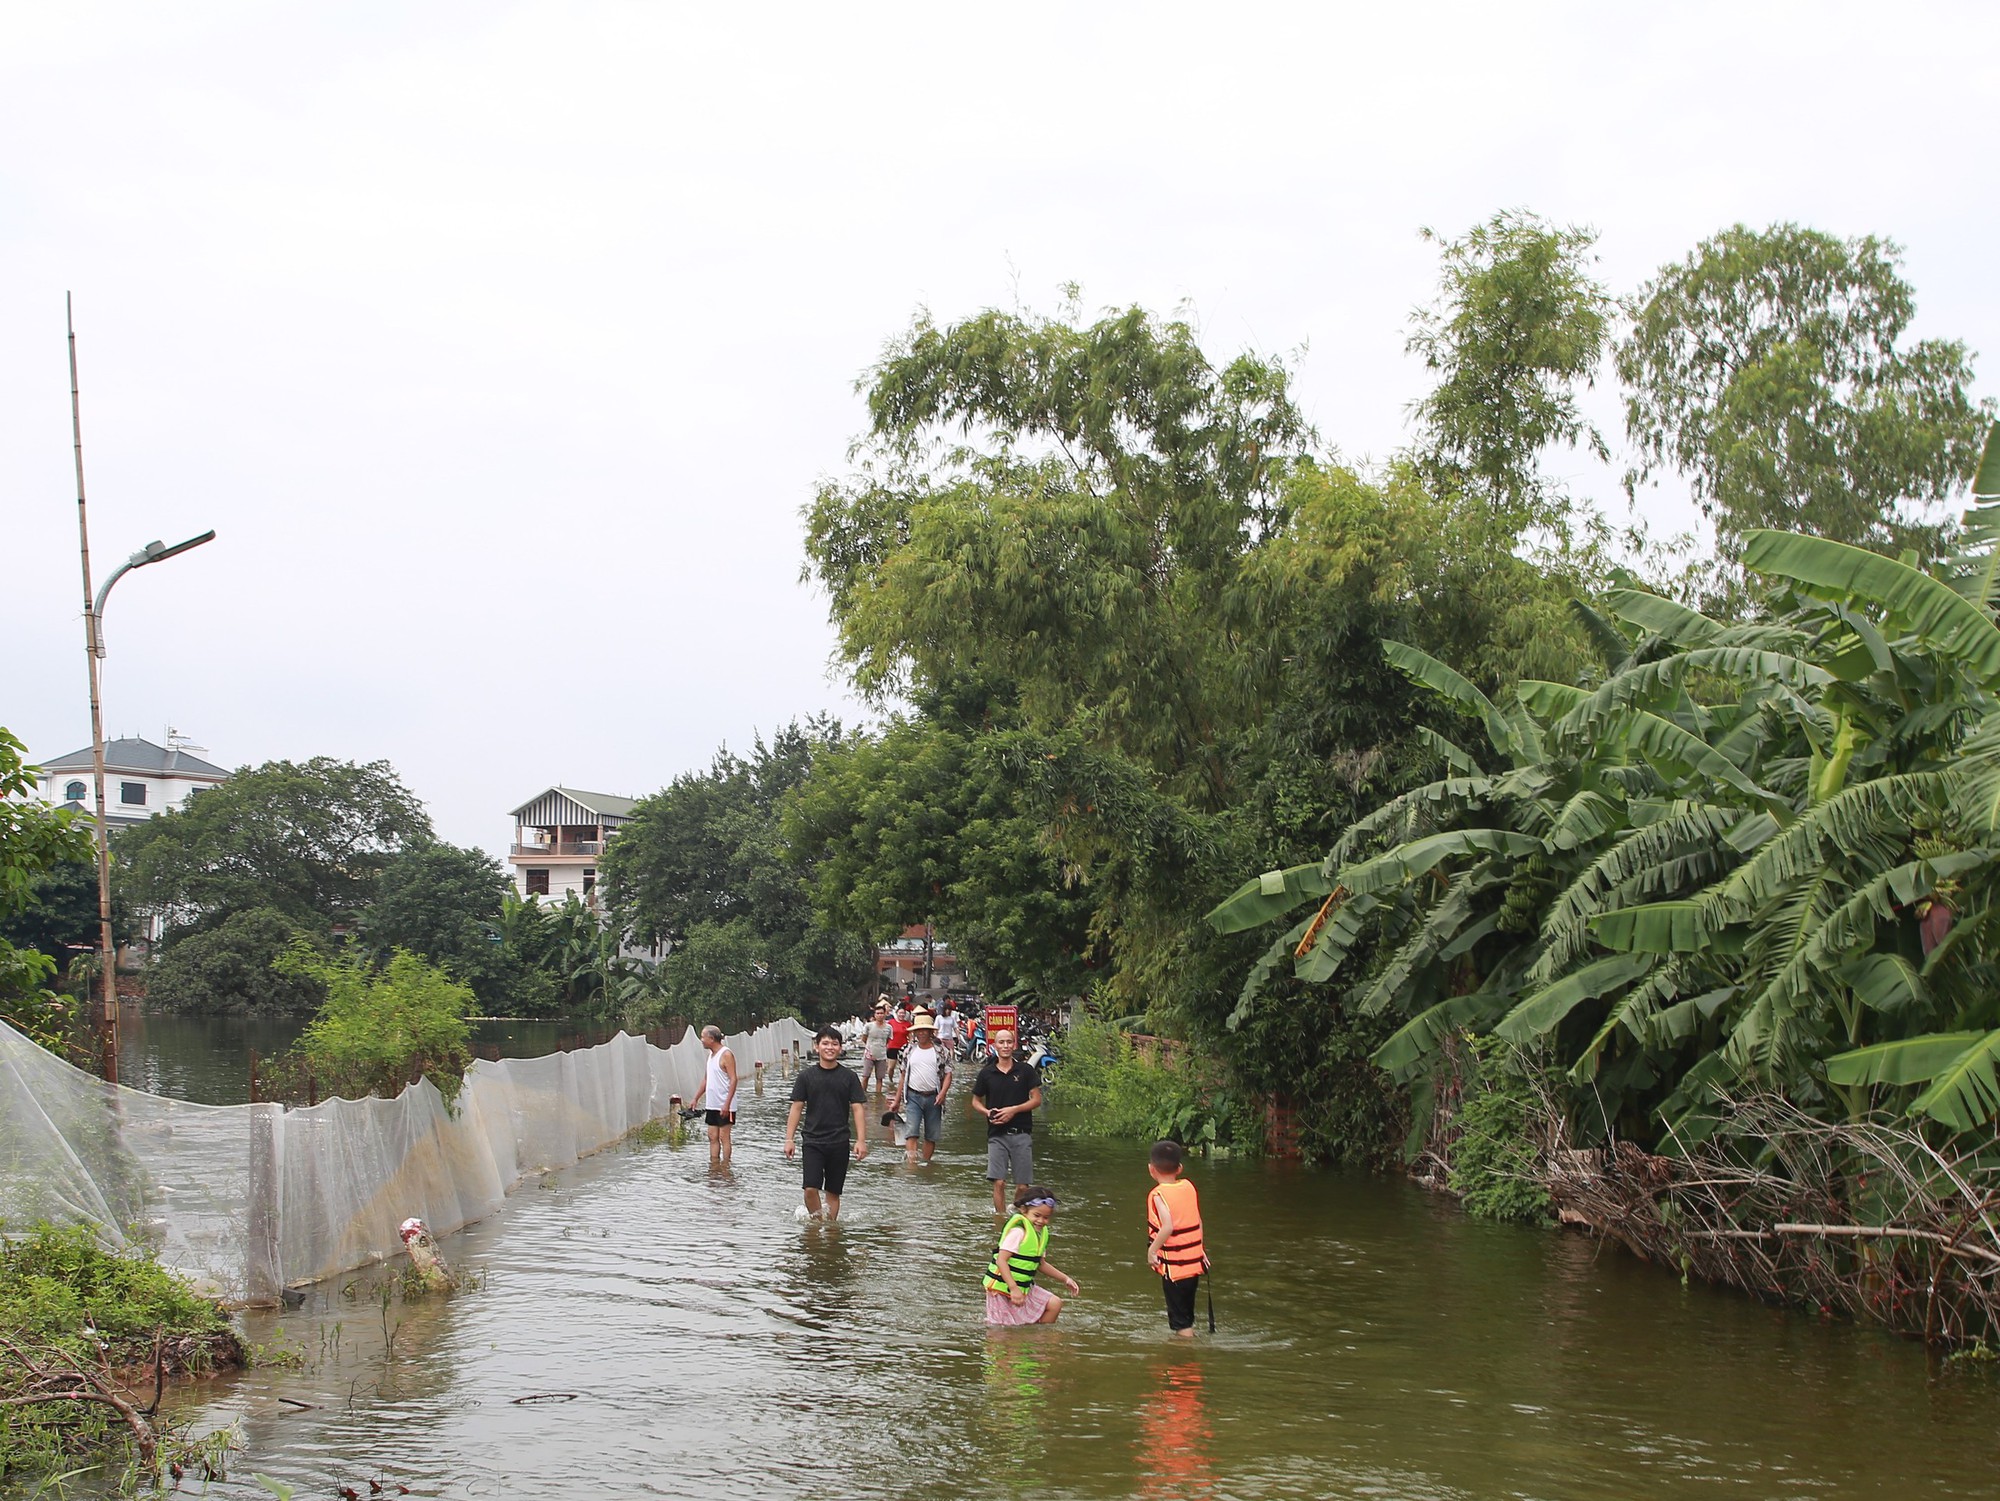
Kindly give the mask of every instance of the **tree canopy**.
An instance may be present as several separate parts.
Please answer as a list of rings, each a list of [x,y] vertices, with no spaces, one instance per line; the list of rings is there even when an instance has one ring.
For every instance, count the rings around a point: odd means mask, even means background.
[[[682,774],[662,791],[640,801],[604,854],[600,868],[615,924],[639,943],[668,948],[650,999],[634,996],[635,1004],[697,1021],[717,1010],[760,1021],[791,1013],[813,1019],[847,1014],[873,982],[872,949],[857,935],[822,922],[811,901],[809,872],[794,855],[782,825],[782,801],[809,775],[816,750],[842,741],[842,730],[832,721],[815,720],[779,729],[767,743],[760,735],[747,757],[720,751],[707,772]]]
[[[218,786],[195,795],[180,809],[161,814],[119,835],[120,886],[134,907],[163,914],[171,929],[186,929],[216,921],[231,912],[269,906],[299,921],[351,919],[371,899],[381,872],[398,849],[431,836],[429,816],[386,761],[361,764],[320,757],[300,763],[277,761],[240,771]]]
[[[1739,224],[1701,243],[1681,262],[1665,267],[1629,301],[1632,329],[1617,351],[1617,368],[1626,388],[1626,427],[1639,456],[1628,485],[1666,468],[1684,475],[1731,556],[1754,527],[1794,530],[1891,552],[1907,546],[1936,557],[1944,535],[1937,508],[1963,493],[1993,408],[1971,398],[1972,356],[1960,341],[1903,339],[1916,310],[1914,290],[1900,273],[1900,247],[1871,235],[1848,239],[1785,222],[1757,232]]]

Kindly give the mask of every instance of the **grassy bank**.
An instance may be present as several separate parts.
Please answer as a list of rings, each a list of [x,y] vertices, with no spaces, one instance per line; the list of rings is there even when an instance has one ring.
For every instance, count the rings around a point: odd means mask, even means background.
[[[199,1375],[244,1364],[245,1349],[221,1307],[146,1256],[106,1252],[85,1229],[41,1226],[0,1245],[0,1481],[11,1482],[87,1467],[135,1476],[208,1457],[212,1445],[191,1444],[159,1423],[157,1406],[166,1382],[174,1376]]]

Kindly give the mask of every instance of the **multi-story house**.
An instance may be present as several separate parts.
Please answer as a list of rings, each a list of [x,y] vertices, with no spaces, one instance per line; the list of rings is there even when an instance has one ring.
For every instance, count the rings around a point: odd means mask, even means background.
[[[637,799],[557,787],[552,787],[512,811],[516,827],[509,858],[518,894],[560,903],[572,893],[595,910],[598,862],[606,843],[630,818]]]
[[[230,772],[192,754],[186,739],[169,730],[165,747],[139,737],[119,737],[105,743],[107,826],[112,831],[138,824],[162,812],[180,809],[189,797],[229,779]],[[40,778],[41,794],[49,801],[87,817],[94,816],[93,758],[90,746],[43,763]]]

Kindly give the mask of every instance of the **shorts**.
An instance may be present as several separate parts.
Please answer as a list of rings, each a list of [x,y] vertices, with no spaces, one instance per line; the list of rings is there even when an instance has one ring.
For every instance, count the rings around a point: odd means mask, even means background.
[[[1193,1329],[1195,1321],[1196,1294],[1200,1279],[1198,1275],[1176,1281],[1161,1277],[1170,1330]]]
[[[879,1080],[882,1086],[886,1089],[889,1066],[887,1058],[864,1058],[861,1076],[865,1089],[871,1080]]]
[[[803,1183],[807,1190],[821,1190],[837,1198],[842,1194],[850,1165],[851,1146],[846,1142],[836,1146],[822,1146],[807,1142],[802,1145]]]
[[[941,1133],[942,1111],[936,1092],[925,1093],[909,1090],[904,1095],[902,1110],[906,1123],[906,1140],[921,1140],[936,1143]]]
[[[989,1135],[987,1176],[990,1181],[1001,1181],[1011,1176],[1017,1187],[1032,1184],[1032,1136],[1028,1131]]]
[[[887,1047],[887,1057],[890,1062],[893,1063],[899,1060],[903,1050],[901,1047],[893,1046]]]
[[[735,1112],[725,1112],[711,1109],[704,1112],[705,1122],[708,1127],[732,1127],[735,1119]]]

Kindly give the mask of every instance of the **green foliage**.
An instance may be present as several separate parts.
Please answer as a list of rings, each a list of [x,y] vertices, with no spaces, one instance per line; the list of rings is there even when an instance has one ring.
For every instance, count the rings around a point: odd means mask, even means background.
[[[53,876],[93,856],[90,834],[65,810],[52,808],[34,799],[34,774],[25,763],[22,742],[0,727],[0,920],[16,920],[38,908]],[[55,956],[35,946],[18,946],[7,936],[0,936],[0,1019],[59,1054],[70,1019],[68,1004],[49,990],[46,983],[58,968]]]
[[[420,841],[397,851],[381,870],[373,897],[361,918],[362,937],[379,961],[399,947],[448,969],[454,978],[471,987],[482,1005],[495,1013],[515,1003],[521,970],[505,951],[499,919],[512,885],[497,862],[484,852],[437,841]]]
[[[1588,549],[1557,533],[1548,559],[1512,556],[1516,522],[1461,473],[1443,490],[1406,462],[1373,479],[1319,459],[1291,401],[1284,367],[1252,356],[1211,364],[1186,327],[1127,310],[1090,323],[989,313],[943,329],[921,321],[874,374],[871,431],[854,476],[823,488],[808,515],[810,571],[828,591],[846,657],[863,692],[907,695],[915,712],[868,742],[830,747],[789,809],[795,845],[821,863],[815,895],[825,922],[881,936],[909,922],[935,921],[990,988],[1021,985],[1052,1000],[1091,989],[1106,1007],[1208,1048],[1225,1066],[1255,1068],[1255,1049],[1225,1029],[1260,939],[1211,931],[1193,916],[1227,895],[1231,869],[1282,869],[1319,856],[1346,825],[1422,778],[1425,730],[1463,737],[1461,719],[1425,714],[1414,686],[1381,655],[1382,637],[1400,632],[1482,694],[1504,693],[1524,671],[1568,676],[1594,659],[1568,596]],[[1344,1050],[1342,1012],[1307,1001],[1304,1032],[1327,1042],[1292,1097],[1318,1151],[1354,1160],[1375,1153],[1385,1095]],[[1509,375],[1526,421],[1560,424],[1560,376],[1542,367]]]
[[[1505,708],[1421,652],[1389,646],[1391,660],[1484,727],[1486,744],[1447,758],[1449,771],[1507,761],[1506,771],[1441,777],[1357,819],[1295,887],[1335,893],[1315,926],[1295,925],[1255,969],[1234,1014],[1244,1017],[1288,958],[1298,981],[1332,985],[1353,1014],[1403,1018],[1374,1056],[1404,1080],[1422,1079],[1455,1029],[1497,1034],[1560,1069],[1577,1136],[1663,1140],[1669,1123],[1696,1131],[1716,1087],[1776,1089],[1808,1108],[1858,1113],[1882,1090],[1949,1129],[1982,1128],[2000,1109],[2000,1004],[1987,933],[2000,904],[2000,721],[1993,625],[1964,595],[1915,567],[1828,540],[1750,532],[1744,558],[1769,578],[1765,621],[1736,627],[1627,590],[1612,592],[1599,633],[1606,665],[1578,687],[1527,680]],[[1293,906],[1252,882],[1210,914],[1218,929],[1235,929]],[[1974,577],[1981,559],[1966,553],[1942,566],[1946,578]]]
[[[1060,1108],[1052,1115],[1052,1129],[1059,1133],[1115,1136],[1146,1141],[1173,1139],[1198,1150],[1214,1147],[1235,1151],[1256,1151],[1261,1144],[1261,1127],[1246,1099],[1220,1087],[1214,1070],[1193,1067],[1165,1052],[1150,1056],[1140,1051],[1129,1034],[1079,1007],[1062,1039],[1060,1081],[1051,1085],[1051,1098]]]
[[[1545,1110],[1515,1050],[1492,1038],[1472,1042],[1475,1072],[1462,1083],[1464,1091],[1453,1122],[1459,1134],[1452,1148],[1449,1186],[1472,1216],[1491,1220],[1547,1223],[1551,1211],[1535,1143]]]
[[[325,988],[326,1000],[285,1062],[294,1091],[300,1075],[309,1070],[323,1095],[393,1097],[418,1074],[429,1079],[449,1102],[455,1099],[470,1062],[468,1017],[476,1004],[471,990],[415,955],[397,949],[380,969],[357,956],[330,957],[296,941],[279,962],[279,971],[308,978]]]
[[[1084,988],[1093,959],[1090,891],[1073,881],[1044,838],[1049,824],[1038,799],[1015,771],[1040,746],[1002,697],[964,692],[928,699],[918,717],[895,717],[875,736],[827,742],[816,753],[810,776],[787,794],[782,824],[790,850],[812,870],[812,896],[822,924],[885,943],[914,923],[929,921],[945,934],[970,979],[988,994],[1023,993],[1058,1002]]]
[[[242,1346],[221,1308],[145,1255],[112,1253],[99,1245],[87,1228],[40,1224],[0,1244],[0,1334],[38,1358],[52,1349],[94,1366],[102,1355],[116,1369],[151,1360],[156,1336],[166,1342],[178,1367],[198,1371],[241,1362]],[[0,1408],[0,1480],[46,1474],[122,1441],[126,1429],[96,1404],[64,1403]],[[26,1372],[11,1355],[0,1354],[0,1400],[24,1394]]]
[[[1951,498],[1974,468],[1992,407],[1970,399],[1971,354],[1957,341],[1902,342],[1915,308],[1913,288],[1901,277],[1899,247],[1873,237],[1845,240],[1792,223],[1757,232],[1738,224],[1702,243],[1684,261],[1663,268],[1628,305],[1633,325],[1616,358],[1627,391],[1627,432],[1641,455],[1630,485],[1665,467],[1684,475],[1728,548],[1754,527],[1798,531],[1890,552],[1909,546],[1935,556],[1943,530],[1921,512]]]
[[[326,998],[325,986],[312,974],[278,962],[296,943],[305,942],[322,949],[327,942],[324,933],[312,933],[275,908],[253,908],[233,913],[215,926],[189,935],[164,953],[147,972],[147,1004],[163,1011],[284,1015],[308,1015],[318,1008]]]
[[[1540,455],[1553,444],[1582,445],[1604,458],[1604,440],[1582,416],[1575,387],[1590,384],[1603,356],[1613,299],[1587,270],[1594,233],[1581,228],[1555,229],[1530,212],[1500,212],[1456,241],[1445,241],[1428,229],[1423,234],[1440,244],[1442,270],[1439,300],[1416,314],[1409,346],[1438,377],[1438,384],[1414,408],[1420,432],[1414,461],[1439,493],[1474,490],[1507,542],[1531,527],[1560,527],[1567,501],[1539,472]]]
[[[844,741],[837,723],[818,719],[781,729],[768,744],[759,736],[748,758],[721,751],[708,771],[678,776],[665,790],[639,802],[599,866],[617,924],[643,944],[664,944],[670,949],[648,994],[633,993],[627,1003],[636,1018],[674,1014],[705,1021],[717,1005],[757,1023],[790,1014],[815,1020],[848,1015],[875,983],[871,950],[857,935],[824,921],[813,905],[811,868],[787,836],[783,814],[786,796],[810,774],[815,755]]]
[[[359,764],[320,757],[301,763],[280,761],[237,772],[229,780],[190,799],[182,809],[166,812],[119,835],[120,889],[133,907],[163,914],[175,934],[250,908],[273,907],[299,922],[318,924],[352,918],[373,898],[380,874],[396,850],[431,837],[429,818],[386,761]]]

